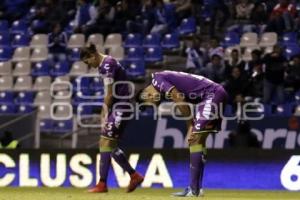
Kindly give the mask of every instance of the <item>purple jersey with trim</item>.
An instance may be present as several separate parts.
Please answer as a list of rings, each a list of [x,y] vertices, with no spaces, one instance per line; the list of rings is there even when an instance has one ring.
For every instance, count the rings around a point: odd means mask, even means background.
[[[126,71],[125,70],[117,60],[110,56],[106,56],[100,65],[98,69],[100,74],[103,76],[104,84],[114,84],[118,82],[119,81],[127,81]],[[113,98],[113,103],[120,101],[128,100],[129,99],[125,97],[127,96],[128,98],[129,94],[129,91],[128,84],[127,84],[120,83],[115,86],[115,92],[117,96],[116,98],[115,94]]]
[[[174,87],[176,87],[178,91],[179,91],[185,95],[187,101],[190,102],[189,100],[194,99],[198,99],[200,98],[207,93],[212,91],[220,85],[202,76],[181,72],[171,71],[161,71],[163,72],[158,72],[153,74],[152,80],[152,84],[159,92],[166,93],[170,92],[170,90]]]

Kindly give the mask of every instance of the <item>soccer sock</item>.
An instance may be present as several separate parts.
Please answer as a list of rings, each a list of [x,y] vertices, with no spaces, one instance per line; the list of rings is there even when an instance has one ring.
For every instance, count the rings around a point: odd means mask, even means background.
[[[100,182],[102,182],[106,183],[110,166],[111,164],[111,151],[113,151],[109,148],[100,148],[100,157],[101,155],[100,162]]]
[[[204,155],[205,149],[202,145],[198,144],[199,145],[194,145],[190,146],[190,186],[192,189],[197,191],[201,186],[202,188],[202,183],[204,168]]]
[[[128,161],[124,153],[120,148],[117,148],[113,151],[112,151],[111,155],[114,160],[120,165],[122,169],[129,173],[131,176],[134,172],[135,174],[135,171],[131,166]]]

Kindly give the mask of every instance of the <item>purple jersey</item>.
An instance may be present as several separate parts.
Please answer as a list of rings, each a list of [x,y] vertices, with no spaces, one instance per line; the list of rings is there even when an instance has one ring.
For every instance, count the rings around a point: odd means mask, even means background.
[[[104,85],[114,84],[120,81],[127,81],[126,73],[125,69],[121,66],[121,64],[112,57],[110,56],[105,56],[101,64],[99,66],[99,72],[103,77]],[[120,83],[115,86],[115,93],[113,98],[113,102],[128,100],[128,98],[124,99],[129,96],[129,91],[128,84]]]
[[[153,74],[152,80],[152,84],[159,92],[166,93],[170,92],[170,90],[174,87],[176,87],[178,91],[179,91],[184,94],[187,99],[187,101],[191,101],[197,99],[201,99],[203,95],[207,95],[205,94],[213,91],[220,85],[202,76],[190,74],[182,72],[168,71],[161,71],[163,72],[158,72]]]

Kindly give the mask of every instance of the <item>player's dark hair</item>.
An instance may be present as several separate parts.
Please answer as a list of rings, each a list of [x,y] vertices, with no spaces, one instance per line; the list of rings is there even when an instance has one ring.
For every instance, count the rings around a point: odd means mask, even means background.
[[[90,44],[90,46],[81,48],[80,53],[80,58],[81,60],[85,58],[87,58],[92,54],[96,53],[97,51],[96,46],[94,44]]]

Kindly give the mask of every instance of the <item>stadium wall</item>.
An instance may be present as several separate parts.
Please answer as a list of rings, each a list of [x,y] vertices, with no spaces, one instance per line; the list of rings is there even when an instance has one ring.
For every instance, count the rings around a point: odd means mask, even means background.
[[[205,172],[204,187],[216,189],[232,189],[287,190],[300,191],[300,156],[299,151],[277,150],[237,149],[229,150],[209,150],[209,157]],[[89,187],[95,184],[99,178],[99,161],[100,157],[97,150],[16,150],[15,151],[3,150],[0,153],[0,186],[29,187],[45,186],[50,187]],[[187,149],[141,151],[140,149],[128,151],[129,159],[132,166],[145,175],[145,180],[141,187],[159,187],[172,188],[185,187],[188,183],[189,176],[188,157],[188,153]],[[123,172],[121,168],[113,161],[112,169],[109,176],[109,185],[113,187],[126,187],[129,180],[129,176]]]

